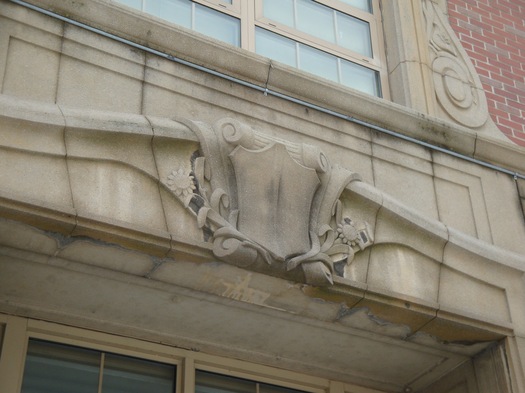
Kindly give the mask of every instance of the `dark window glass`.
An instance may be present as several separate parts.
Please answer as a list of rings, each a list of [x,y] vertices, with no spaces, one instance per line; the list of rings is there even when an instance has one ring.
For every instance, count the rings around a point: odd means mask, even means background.
[[[101,393],[174,393],[175,366],[128,357],[105,353],[93,350],[35,340],[30,340],[28,347],[21,393],[99,393],[99,385],[102,384]]]

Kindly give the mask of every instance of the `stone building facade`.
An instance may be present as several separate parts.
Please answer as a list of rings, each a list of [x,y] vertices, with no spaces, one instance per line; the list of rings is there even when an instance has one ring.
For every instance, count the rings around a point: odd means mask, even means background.
[[[110,0],[0,0],[0,393],[51,391],[52,386],[94,386],[93,391],[110,392],[123,385],[127,391],[158,391],[191,393],[264,391],[326,393],[416,392],[525,392],[525,150],[507,139],[489,115],[487,98],[479,75],[448,23],[446,0],[372,1],[379,55],[370,66],[379,77],[382,98],[325,79]],[[230,9],[262,26],[242,4],[233,0]],[[198,0],[216,10],[221,0]],[[324,5],[336,7],[337,1],[326,0]]]

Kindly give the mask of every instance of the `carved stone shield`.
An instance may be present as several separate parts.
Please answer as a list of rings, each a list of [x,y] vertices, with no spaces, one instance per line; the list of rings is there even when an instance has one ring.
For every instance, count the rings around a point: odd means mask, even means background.
[[[230,153],[230,158],[233,165],[236,179],[239,212],[237,226],[238,230],[273,254],[275,258],[282,260],[308,252],[311,248],[309,233],[309,222],[313,197],[320,183],[319,178],[315,170],[301,165],[292,158],[283,144],[274,143],[260,150],[249,150],[239,145]]]

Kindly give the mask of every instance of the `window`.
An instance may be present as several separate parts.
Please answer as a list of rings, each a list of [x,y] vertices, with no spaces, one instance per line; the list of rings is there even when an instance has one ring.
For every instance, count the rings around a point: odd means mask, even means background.
[[[380,20],[379,0],[161,0],[116,0],[121,3],[236,46],[255,52],[271,59],[375,96],[384,97],[386,90],[386,67],[381,40],[382,33]]]
[[[302,391],[254,381],[203,371],[196,369],[195,382],[195,393],[306,393]]]
[[[194,1],[186,0],[118,0],[119,2],[166,20],[209,36],[214,37],[235,46],[240,46],[240,20],[232,16]],[[217,2],[225,5],[232,4],[233,0]]]
[[[98,351],[36,340],[30,340],[27,353],[21,393],[118,393],[122,392],[131,393],[175,393],[175,366]]]

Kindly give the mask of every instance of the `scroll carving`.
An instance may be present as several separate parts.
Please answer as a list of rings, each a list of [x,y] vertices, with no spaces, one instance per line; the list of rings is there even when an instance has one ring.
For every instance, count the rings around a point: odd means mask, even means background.
[[[483,126],[488,118],[488,108],[482,85],[477,74],[468,57],[445,18],[438,5],[432,0],[423,0],[422,5],[425,18],[431,65],[433,73],[434,86],[437,99],[444,111],[452,118],[464,126],[475,128]]]
[[[354,221],[349,217],[344,217],[339,199],[342,192],[349,183],[360,179],[357,174],[331,164],[326,156],[315,146],[292,143],[256,132],[251,127],[231,119],[219,121],[213,130],[205,125],[192,126],[201,140],[202,152],[192,163],[192,171],[185,173],[183,169],[174,168],[165,181],[175,196],[195,215],[198,225],[213,245],[212,249],[215,257],[238,266],[281,276],[315,285],[329,285],[333,283],[333,275],[338,273],[333,264],[350,263],[356,253],[372,244],[373,240],[372,233],[367,223]]]

